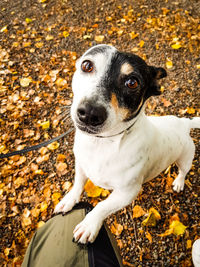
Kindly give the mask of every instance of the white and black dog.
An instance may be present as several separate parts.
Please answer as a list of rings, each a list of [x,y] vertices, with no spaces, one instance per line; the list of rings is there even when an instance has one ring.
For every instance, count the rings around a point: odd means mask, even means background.
[[[195,150],[194,144],[190,136],[190,128],[200,128],[200,118],[189,119],[172,116],[153,117],[144,115],[145,101],[151,96],[160,94],[159,80],[167,75],[164,69],[147,65],[141,58],[133,54],[121,52],[109,45],[97,45],[87,50],[77,62],[72,84],[74,96],[71,113],[76,129],[74,148],[76,176],[73,188],[61,201],[55,208],[55,213],[70,211],[79,200],[88,176],[96,185],[113,191],[106,200],[102,201],[90,212],[86,215],[85,219],[76,226],[74,233],[75,240],[81,243],[93,242],[96,237],[103,222],[106,217],[130,204],[137,196],[142,184],[157,176],[171,164],[175,162],[180,170],[173,184],[173,189],[178,192],[184,189],[184,179],[191,166]]]

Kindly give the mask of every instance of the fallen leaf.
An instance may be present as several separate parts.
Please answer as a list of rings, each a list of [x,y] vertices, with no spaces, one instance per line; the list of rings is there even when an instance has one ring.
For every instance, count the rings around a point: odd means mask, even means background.
[[[25,18],[26,23],[28,23],[32,22],[32,19],[30,18]]]
[[[48,120],[49,121],[40,122],[39,124],[42,128],[44,130],[49,129],[50,125],[50,121]]]
[[[134,31],[130,33],[129,32],[129,36],[130,36],[132,40],[139,36],[139,34],[134,32]]]
[[[144,220],[142,221],[142,225],[145,226],[156,226],[157,222],[157,221],[161,219],[161,217],[158,211],[154,208],[150,208],[148,212],[148,217]]]
[[[166,67],[167,69],[171,69],[173,66],[173,62],[169,60],[167,61],[166,62]]]
[[[48,205],[46,201],[45,201],[41,203],[40,206],[40,210],[41,212],[45,211],[48,207]]]
[[[63,37],[65,38],[69,36],[69,32],[67,31],[63,31]]]
[[[171,45],[172,48],[174,49],[178,49],[182,47],[180,43],[181,42],[177,42],[177,43]]]
[[[67,164],[63,162],[60,162],[56,164],[56,168],[58,172],[59,171],[61,173],[63,173],[67,168]]]
[[[146,215],[146,213],[141,206],[137,205],[135,205],[133,209],[133,218],[138,218],[144,215],[145,213]]]
[[[192,107],[187,107],[186,112],[189,114],[194,114],[195,113],[195,109]]]
[[[55,142],[54,142],[48,145],[47,148],[52,151],[57,149],[60,145],[57,141]]]
[[[177,235],[182,235],[184,234],[187,227],[184,225],[178,220],[174,220],[170,223],[169,228],[170,229],[167,229],[164,233],[159,235],[159,236],[164,237],[172,234]]]
[[[57,82],[55,82],[58,87],[62,87],[66,85],[67,83],[68,82],[64,79],[59,77],[56,81]]]
[[[90,197],[97,197],[101,195],[103,189],[99,187],[94,185],[90,179],[88,179],[84,187],[85,190],[89,198]]]
[[[152,238],[151,234],[147,231],[145,234],[146,238],[148,239],[151,244],[152,242]]]
[[[181,235],[184,234],[185,231],[187,227],[184,225],[179,221],[174,221],[170,224],[169,228],[172,229],[173,229],[173,234],[177,235]]]
[[[114,235],[118,236],[122,233],[123,229],[123,227],[120,223],[119,225],[116,221],[111,225],[111,231]]]
[[[54,204],[55,207],[59,202],[59,201],[62,196],[59,192],[55,192],[55,194],[54,192],[52,196],[52,200]]]
[[[97,35],[99,36],[95,36],[95,41],[98,42],[102,42],[104,40],[104,36],[102,35]]]
[[[142,48],[144,45],[144,41],[142,39],[139,44],[140,47]]]
[[[35,42],[35,47],[38,48],[42,48],[44,44],[43,42],[37,42],[36,44]]]
[[[32,78],[21,78],[20,81],[20,85],[23,87],[28,87],[31,82],[32,82]]]

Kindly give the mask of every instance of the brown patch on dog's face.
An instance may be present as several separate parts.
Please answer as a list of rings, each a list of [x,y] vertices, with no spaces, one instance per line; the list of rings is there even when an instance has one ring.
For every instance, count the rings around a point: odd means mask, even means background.
[[[126,62],[127,63],[125,63],[122,65],[120,70],[121,74],[126,75],[128,75],[134,71],[134,70],[133,66]]]
[[[116,96],[113,92],[111,98],[111,105],[115,111],[115,113],[120,114],[122,118],[123,121],[129,120],[128,119],[131,115],[131,113],[129,109],[125,108],[119,107],[119,104]]]

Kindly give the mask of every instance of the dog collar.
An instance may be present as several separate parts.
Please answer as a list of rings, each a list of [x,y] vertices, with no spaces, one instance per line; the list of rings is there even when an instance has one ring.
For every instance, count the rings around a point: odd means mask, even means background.
[[[125,133],[123,132],[128,132],[135,124],[137,121],[136,119],[134,122],[134,123],[129,126],[129,127],[122,131],[116,134],[108,136],[96,136],[94,137],[103,138],[107,138],[114,137],[118,135]]]

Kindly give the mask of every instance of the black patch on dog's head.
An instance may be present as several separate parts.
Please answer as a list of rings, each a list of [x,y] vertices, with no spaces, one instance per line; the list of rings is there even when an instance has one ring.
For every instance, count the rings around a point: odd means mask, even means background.
[[[106,74],[102,79],[100,88],[104,88],[103,94],[105,98],[112,104],[113,94],[118,102],[118,107],[122,109],[127,111],[124,120],[126,121],[131,119],[137,115],[141,109],[145,101],[151,96],[160,94],[160,87],[158,84],[157,80],[166,77],[167,73],[163,68],[159,68],[148,66],[144,60],[138,56],[134,54],[128,53],[124,53],[116,51],[113,56],[109,67]],[[128,88],[126,83],[130,79],[136,79],[138,86],[133,89]],[[125,63],[128,67],[122,68]],[[123,68],[125,71],[121,72]]]

